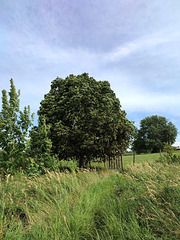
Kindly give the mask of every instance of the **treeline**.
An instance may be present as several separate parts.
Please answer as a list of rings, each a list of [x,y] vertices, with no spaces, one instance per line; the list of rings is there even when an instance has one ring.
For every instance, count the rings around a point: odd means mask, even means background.
[[[54,169],[58,167],[61,160],[72,160],[77,161],[80,168],[94,161],[100,160],[106,162],[107,160],[112,164],[111,160],[120,156],[128,147],[132,141],[134,130],[133,123],[127,119],[125,111],[121,110],[121,106],[119,100],[111,88],[108,81],[97,81],[86,73],[77,76],[71,75],[64,79],[56,78],[51,84],[51,88],[48,94],[44,95],[44,99],[41,101],[38,113],[38,126],[32,126],[33,114],[30,113],[30,106],[26,107],[21,111],[19,107],[19,103],[20,91],[16,91],[12,78],[10,81],[10,91],[2,90],[2,109],[0,113],[0,169],[6,173],[16,171],[21,169],[29,173],[41,172],[42,174],[47,169]]]

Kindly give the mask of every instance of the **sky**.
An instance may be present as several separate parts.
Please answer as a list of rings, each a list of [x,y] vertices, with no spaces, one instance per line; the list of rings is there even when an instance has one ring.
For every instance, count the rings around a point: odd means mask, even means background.
[[[122,109],[126,111],[128,119],[135,122],[135,126],[139,126],[140,121],[148,116],[156,115],[165,117],[177,127],[178,133],[175,145],[180,146],[180,20],[180,0],[175,0],[0,0],[0,98],[3,89],[10,90],[10,79],[13,78],[16,88],[21,90],[20,102],[22,107],[30,105],[31,111],[36,113],[45,94],[49,92],[51,83],[57,76],[64,78],[70,74],[78,75],[85,72],[97,80],[108,80],[120,101]]]

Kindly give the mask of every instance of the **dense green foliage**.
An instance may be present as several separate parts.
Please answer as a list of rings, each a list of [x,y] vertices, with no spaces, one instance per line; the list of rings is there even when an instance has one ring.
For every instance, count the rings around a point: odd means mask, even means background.
[[[49,127],[46,123],[45,117],[40,117],[38,121],[38,126],[33,127],[30,131],[30,138],[27,153],[28,151],[29,161],[30,159],[30,164],[28,167],[28,173],[44,173],[47,169],[50,170],[54,170],[60,166],[59,162],[57,160],[56,156],[51,154],[52,143],[48,136],[50,129],[50,125]]]
[[[14,173],[18,170],[23,169],[27,174],[41,173],[45,173],[47,169],[52,170],[62,168],[60,161],[64,159],[77,161],[80,167],[86,165],[92,161],[104,161],[109,160],[109,165],[115,166],[115,157],[120,156],[129,145],[133,136],[134,128],[133,124],[127,119],[125,111],[121,111],[120,101],[116,98],[115,93],[111,90],[110,85],[107,81],[96,81],[85,73],[78,76],[71,75],[64,80],[59,78],[55,79],[52,83],[50,92],[46,94],[40,105],[38,125],[30,129],[34,115],[30,116],[30,106],[24,108],[24,112],[19,110],[19,102],[20,90],[17,93],[12,79],[10,80],[11,86],[8,99],[6,90],[2,90],[2,110],[0,113],[0,168],[5,174],[10,173]]]
[[[156,116],[147,117],[140,122],[140,129],[136,131],[135,138],[133,144],[133,150],[137,152],[137,153],[148,152],[158,152],[163,149],[164,144],[172,145],[175,141],[177,136],[177,129],[173,123],[168,121],[165,117],[163,117],[155,115]]]
[[[180,168],[179,164],[163,164],[159,163],[151,164],[144,163],[128,168],[123,174],[116,171],[111,170],[104,172],[83,172],[67,174],[56,172],[51,172],[42,176],[29,178],[22,174],[14,176],[7,176],[5,180],[0,182],[0,239],[19,239],[17,240],[26,239],[55,239],[60,240],[75,239],[94,239],[105,240],[103,239],[125,240],[129,239],[134,240],[151,240],[155,239],[168,240],[166,239],[179,240],[179,235],[180,221],[179,217],[180,209],[180,204],[179,200],[180,188],[179,178]]]
[[[59,159],[75,158],[79,161],[79,165],[82,166],[93,159],[99,157],[104,158],[122,154],[130,144],[134,129],[133,125],[126,117],[126,113],[121,110],[120,102],[116,97],[114,92],[111,90],[109,82],[105,81],[97,81],[86,73],[77,76],[71,75],[65,79],[57,78],[51,83],[51,89],[41,102],[41,105],[39,111],[39,116],[45,116],[47,124],[51,126],[49,137],[52,142],[52,152],[59,155]]]
[[[5,170],[9,169],[10,171],[19,169],[23,167],[27,163],[25,163],[27,155],[26,156],[27,142],[28,132],[29,128],[32,124],[33,116],[34,115],[30,116],[30,106],[24,107],[24,111],[20,111],[19,107],[19,103],[20,89],[17,93],[12,79],[11,78],[10,83],[11,85],[9,95],[9,100],[8,98],[6,90],[2,90],[2,109],[0,113],[0,146],[1,150],[0,157],[0,168],[3,168]]]
[[[174,154],[176,153],[169,152],[160,157],[157,161],[163,163],[173,164],[180,163],[180,155]]]

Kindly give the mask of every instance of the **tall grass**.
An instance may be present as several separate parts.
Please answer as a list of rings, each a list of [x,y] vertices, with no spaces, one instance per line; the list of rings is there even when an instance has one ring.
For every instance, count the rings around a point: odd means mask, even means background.
[[[123,239],[142,240],[151,239],[179,239],[180,233],[180,225],[179,221],[180,205],[179,198],[180,194],[179,173],[180,168],[178,164],[174,165],[163,164],[159,163],[153,164],[144,163],[128,167],[124,173],[116,171],[111,171],[93,172],[87,171],[68,174],[56,172],[49,172],[43,176],[35,176],[30,178],[22,174],[14,176],[8,176],[0,185],[0,239],[15,239],[19,240],[24,239],[85,239]]]

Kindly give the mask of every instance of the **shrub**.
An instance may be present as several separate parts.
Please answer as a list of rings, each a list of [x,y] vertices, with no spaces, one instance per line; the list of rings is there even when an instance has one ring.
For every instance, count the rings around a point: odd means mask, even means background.
[[[78,171],[78,169],[77,162],[72,160],[69,161],[61,160],[59,164],[59,167],[58,167],[61,172],[68,172],[66,171],[70,172],[74,172],[72,171],[76,172]]]
[[[174,153],[168,152],[170,153],[162,154],[164,155],[160,157],[157,161],[158,162],[166,163],[171,164],[176,163],[180,163],[180,155],[172,154]]]
[[[163,150],[163,152],[172,153],[176,148],[171,146],[166,143],[164,143]]]

